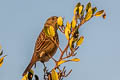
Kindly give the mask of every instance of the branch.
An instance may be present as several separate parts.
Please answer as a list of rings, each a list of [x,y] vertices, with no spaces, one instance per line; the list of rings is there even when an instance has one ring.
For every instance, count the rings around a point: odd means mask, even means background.
[[[61,58],[63,59],[70,58],[68,57],[75,56],[77,53],[74,54],[74,52],[70,52],[72,53],[69,53],[69,55],[65,57]]]
[[[52,40],[56,45],[59,49],[62,54],[62,50],[59,45],[60,44],[57,44],[55,40],[52,39],[54,38],[51,38]]]
[[[63,29],[62,27],[62,30],[59,26],[58,29],[64,34],[65,33]],[[63,27],[64,27],[64,26],[63,25]]]
[[[59,59],[59,62],[61,60],[66,50],[68,49],[69,45],[69,40],[65,49],[64,47],[64,49],[61,53],[61,55]]]

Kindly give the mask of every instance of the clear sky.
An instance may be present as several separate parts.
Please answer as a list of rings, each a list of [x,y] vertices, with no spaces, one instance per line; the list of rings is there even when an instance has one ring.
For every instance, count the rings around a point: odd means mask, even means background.
[[[73,14],[73,9],[77,2],[81,2],[82,4],[86,4],[90,1],[93,5],[93,6],[97,6],[98,10],[104,9],[107,13],[107,17],[104,21],[101,17],[97,18],[94,18],[82,26],[80,30],[80,35],[83,35],[85,38],[84,42],[79,49],[77,57],[81,59],[81,61],[77,63],[73,62],[64,64],[68,66],[68,70],[73,69],[72,74],[67,78],[64,80],[120,80],[120,20],[120,12],[119,8],[120,2],[119,0],[0,0],[0,44],[1,44],[5,54],[9,55],[5,58],[3,66],[0,69],[0,80],[21,80],[23,71],[27,66],[32,56],[33,51],[35,42],[40,32],[43,27],[44,23],[48,17],[53,16],[61,16],[65,17],[65,20],[67,20],[71,21]],[[43,65],[39,62],[37,63],[37,67],[34,71],[41,76],[39,77],[42,78],[43,74],[42,75]],[[64,47],[66,43],[66,39],[60,35],[59,37],[61,41],[60,44],[61,47]],[[49,61],[51,62],[46,63],[47,66],[52,67],[52,60]],[[56,58],[59,56],[55,55],[54,57]],[[59,51],[56,53],[59,54]]]

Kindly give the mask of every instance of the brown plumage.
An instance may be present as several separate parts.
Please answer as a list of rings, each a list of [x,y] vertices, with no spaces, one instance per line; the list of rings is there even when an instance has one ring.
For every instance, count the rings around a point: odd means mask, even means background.
[[[53,16],[49,18],[48,18],[44,25],[44,27],[40,34],[39,35],[35,44],[34,52],[31,60],[29,64],[25,70],[23,74],[23,76],[28,72],[29,72],[33,65],[38,61],[45,62],[49,61],[49,60],[56,52],[58,47],[56,46],[59,45],[59,40],[57,30],[57,18],[59,17]],[[55,31],[55,36],[51,38],[52,37],[47,36],[44,31],[44,28],[49,28],[50,26],[54,26],[53,27]]]

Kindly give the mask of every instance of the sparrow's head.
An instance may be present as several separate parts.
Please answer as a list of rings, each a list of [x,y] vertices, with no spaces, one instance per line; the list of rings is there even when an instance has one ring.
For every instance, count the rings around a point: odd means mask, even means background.
[[[44,27],[47,27],[45,28],[52,26],[53,26],[56,31],[57,29],[57,21],[58,17],[57,16],[53,16],[49,18],[48,18],[44,25]]]

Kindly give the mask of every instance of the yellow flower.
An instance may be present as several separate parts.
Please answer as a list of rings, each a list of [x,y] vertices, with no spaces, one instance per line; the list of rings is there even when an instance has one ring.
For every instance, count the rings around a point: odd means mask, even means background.
[[[61,26],[63,25],[63,20],[61,16],[59,18],[58,16],[57,23],[60,27]]]
[[[79,16],[81,13],[83,8],[82,4],[79,8]]]
[[[76,21],[73,17],[72,24],[72,28],[75,28],[76,24]]]
[[[69,36],[71,27],[71,24],[69,24],[68,20],[66,26],[65,31],[65,35],[67,39],[68,40],[69,40]]]
[[[3,63],[4,57],[6,57],[6,55],[0,58],[0,67],[1,67]]]
[[[91,6],[88,10],[88,11],[85,16],[85,20],[88,21],[92,16],[92,10]]]
[[[96,12],[95,16],[101,16],[104,12],[104,10],[103,10]]]
[[[77,42],[77,46],[79,46],[83,43],[84,39],[84,37],[82,35]]]

